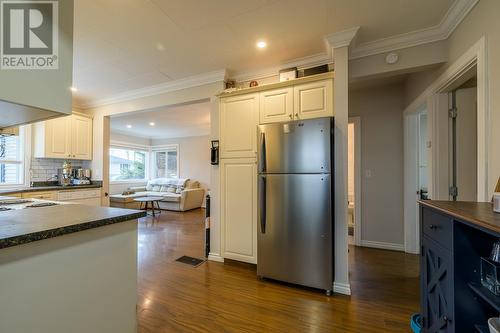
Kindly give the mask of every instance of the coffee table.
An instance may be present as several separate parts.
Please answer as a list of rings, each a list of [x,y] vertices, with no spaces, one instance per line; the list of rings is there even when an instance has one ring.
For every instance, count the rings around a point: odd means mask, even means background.
[[[161,210],[159,205],[159,201],[163,200],[163,197],[148,196],[146,197],[135,198],[134,201],[140,203],[140,208],[141,210],[145,210],[148,215],[152,215],[154,218],[156,210],[158,213],[158,215],[161,214]],[[148,213],[148,208],[151,212],[151,214]],[[155,204],[156,202],[156,206],[155,208]]]

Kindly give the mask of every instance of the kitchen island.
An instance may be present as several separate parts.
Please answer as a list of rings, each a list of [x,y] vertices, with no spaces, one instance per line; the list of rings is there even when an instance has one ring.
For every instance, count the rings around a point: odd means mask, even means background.
[[[145,212],[103,207],[96,207],[74,204],[52,206],[0,212],[0,332],[18,333],[101,332],[136,332],[137,274],[137,219],[144,216]]]

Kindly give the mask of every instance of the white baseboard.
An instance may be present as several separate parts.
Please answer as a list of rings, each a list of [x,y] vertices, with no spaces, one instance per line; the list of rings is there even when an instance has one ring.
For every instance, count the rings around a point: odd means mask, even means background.
[[[369,241],[365,240],[361,240],[361,246],[373,248],[390,250],[397,251],[405,252],[405,249],[403,244],[390,243],[386,242]]]
[[[334,282],[333,287],[333,292],[336,293],[346,295],[351,295],[351,291],[350,284],[340,283],[338,283]]]
[[[208,260],[210,261],[219,262],[223,263],[224,262],[224,258],[219,255],[220,254],[213,253],[209,253]]]

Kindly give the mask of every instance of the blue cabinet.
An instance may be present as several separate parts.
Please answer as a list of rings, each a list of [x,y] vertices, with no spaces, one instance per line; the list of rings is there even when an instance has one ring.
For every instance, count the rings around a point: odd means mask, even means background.
[[[421,252],[421,312],[423,323],[422,333],[464,333],[487,332],[487,319],[493,317],[498,317],[500,312],[500,297],[493,294],[480,284],[480,267],[481,257],[488,257],[493,245],[500,238],[500,216],[493,214],[489,203],[441,202],[431,202],[422,203],[420,208]],[[448,214],[445,208],[450,209]]]
[[[453,283],[453,264],[452,253],[440,245],[429,237],[424,236],[422,243],[421,277],[422,303],[422,313],[424,332],[434,333],[449,332],[454,332],[454,310],[453,306],[454,302]]]

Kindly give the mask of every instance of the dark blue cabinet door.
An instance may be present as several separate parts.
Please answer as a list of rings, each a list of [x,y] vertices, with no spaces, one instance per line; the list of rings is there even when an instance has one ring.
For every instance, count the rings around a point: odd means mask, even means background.
[[[430,238],[424,235],[422,243],[421,281],[423,326],[423,331],[430,333],[450,333],[454,332],[453,296],[453,276],[452,255],[450,251],[442,247]]]

